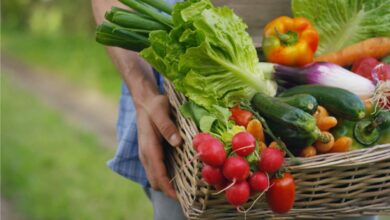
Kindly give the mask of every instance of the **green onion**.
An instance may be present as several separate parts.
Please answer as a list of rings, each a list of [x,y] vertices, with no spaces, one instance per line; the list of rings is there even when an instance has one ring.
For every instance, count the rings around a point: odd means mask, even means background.
[[[140,13],[136,11],[132,11],[121,8],[119,8],[114,6],[111,8],[111,12],[117,12],[132,13],[137,15],[141,17],[149,20],[153,20],[153,21],[155,20],[151,17],[147,15]]]
[[[135,32],[129,29],[124,28],[120,27],[108,22],[104,22],[97,27],[96,36],[96,41],[105,45],[121,47],[122,48],[131,50],[136,51],[140,51],[149,46],[149,42],[146,36]]]
[[[107,20],[113,23],[126,28],[142,29],[147,30],[169,30],[169,28],[165,25],[155,21],[144,18],[136,14],[131,12],[115,11],[108,11],[105,16]]]
[[[166,14],[171,14],[172,12],[173,7],[169,4],[164,1],[160,0],[139,0],[158,9],[162,11],[168,13]]]
[[[151,17],[156,21],[164,24],[168,26],[169,27],[173,27],[173,23],[172,18],[170,15],[165,15],[161,13],[153,7],[137,0],[119,0],[119,1],[133,9],[135,9],[134,10],[147,15]]]

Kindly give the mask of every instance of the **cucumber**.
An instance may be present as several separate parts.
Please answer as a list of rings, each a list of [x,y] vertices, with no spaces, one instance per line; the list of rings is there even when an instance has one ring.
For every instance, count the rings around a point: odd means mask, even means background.
[[[364,105],[362,101],[359,97],[352,93],[344,89],[334,87],[317,85],[304,85],[300,86],[294,87],[281,93],[280,96],[283,97],[295,95],[300,94],[309,94],[315,97],[319,105],[323,106],[330,112],[336,116],[346,119],[350,120],[355,121],[362,119],[365,115],[365,109]]]
[[[292,143],[295,136],[298,140],[298,138],[302,138],[306,139],[315,140],[320,136],[320,131],[317,127],[315,118],[311,115],[300,109],[289,105],[281,101],[277,98],[271,97],[257,92],[251,101],[252,106],[261,116],[265,118],[269,125],[272,131],[283,140],[287,139]],[[298,147],[304,147],[303,145]]]
[[[316,99],[312,95],[306,94],[299,94],[295,95],[287,97],[277,97],[277,99],[285,103],[298,108],[310,114],[313,114],[317,109],[318,104]]]

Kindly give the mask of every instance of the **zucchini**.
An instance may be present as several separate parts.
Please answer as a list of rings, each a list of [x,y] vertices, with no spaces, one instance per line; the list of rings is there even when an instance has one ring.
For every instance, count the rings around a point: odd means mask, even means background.
[[[361,119],[365,117],[365,109],[364,105],[362,101],[359,97],[352,93],[344,89],[334,87],[318,85],[304,85],[300,86],[294,87],[280,94],[280,96],[284,97],[299,94],[309,94],[315,97],[319,105],[323,106],[330,112],[336,116],[346,119],[356,121]]]
[[[311,145],[316,141],[317,137],[317,135],[312,135],[311,133],[298,131],[294,129],[288,128],[281,124],[273,121],[272,120],[268,120],[268,124],[270,128],[275,134],[276,136],[280,137],[287,147],[293,151],[293,153],[298,153],[301,148]]]
[[[310,114],[312,114],[317,110],[318,104],[316,99],[312,95],[306,94],[299,94],[295,95],[286,97],[277,97],[277,99],[285,103],[300,109]]]
[[[288,146],[291,147],[290,143],[294,142],[294,137],[297,139],[308,139],[307,143],[308,142],[313,143],[320,135],[320,131],[317,127],[315,118],[311,115],[298,108],[289,105],[281,101],[277,98],[272,97],[259,93],[258,93],[252,98],[251,102],[253,109],[258,112],[261,116],[265,118],[269,125],[272,131],[284,141],[288,140]],[[294,147],[305,147],[303,146],[297,146],[294,144]]]

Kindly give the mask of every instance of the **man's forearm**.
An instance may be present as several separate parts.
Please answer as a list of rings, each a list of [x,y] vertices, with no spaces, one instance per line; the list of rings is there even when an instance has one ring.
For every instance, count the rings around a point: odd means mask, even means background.
[[[141,58],[140,58],[136,52],[129,51],[119,48],[107,47],[108,52],[117,68],[121,74],[133,97],[134,102],[137,108],[138,107],[142,106],[143,102],[154,96],[158,94],[158,89],[156,85],[156,81],[151,67]],[[104,16],[105,12],[113,6],[124,7],[118,1],[114,0],[92,0],[92,6],[95,19],[98,24],[104,20]]]

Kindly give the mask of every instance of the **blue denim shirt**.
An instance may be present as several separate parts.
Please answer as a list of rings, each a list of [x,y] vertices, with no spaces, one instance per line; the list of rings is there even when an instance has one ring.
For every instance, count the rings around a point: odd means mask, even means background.
[[[121,95],[119,105],[119,111],[117,125],[117,137],[118,145],[116,153],[113,159],[109,160],[107,164],[112,170],[125,177],[139,183],[143,186],[149,186],[145,171],[142,165],[138,155],[138,140],[136,120],[136,110],[131,96],[125,83],[122,83]],[[155,71],[155,76],[157,80],[159,89],[162,94],[163,92],[163,78]]]

